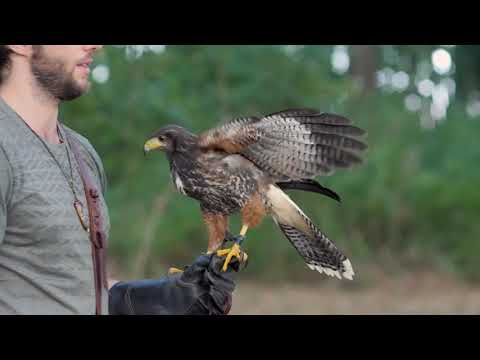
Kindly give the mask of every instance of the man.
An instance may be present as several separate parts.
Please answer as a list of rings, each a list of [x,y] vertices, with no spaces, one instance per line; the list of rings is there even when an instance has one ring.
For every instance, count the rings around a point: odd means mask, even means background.
[[[88,231],[88,208],[82,181],[71,146],[77,146],[98,188],[102,190],[99,201],[106,234],[109,230],[108,211],[104,198],[106,179],[101,160],[87,139],[67,127],[58,119],[59,105],[64,101],[72,100],[86,93],[90,88],[89,75],[93,54],[103,47],[99,45],[0,45],[0,314],[93,314],[95,309],[95,293],[91,244]],[[220,269],[224,259],[213,255],[199,257],[185,272],[159,279],[117,283],[102,295],[102,314],[224,314],[229,313],[234,286],[231,267],[225,274]],[[76,144],[70,144],[71,138]]]

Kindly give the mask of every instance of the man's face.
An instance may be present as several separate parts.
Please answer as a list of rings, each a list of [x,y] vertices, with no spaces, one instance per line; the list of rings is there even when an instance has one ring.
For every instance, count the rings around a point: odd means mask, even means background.
[[[41,87],[54,97],[61,101],[72,100],[82,95],[88,91],[90,87],[89,77],[90,67],[94,53],[102,47],[101,45],[33,45],[33,53],[30,62],[32,73]]]

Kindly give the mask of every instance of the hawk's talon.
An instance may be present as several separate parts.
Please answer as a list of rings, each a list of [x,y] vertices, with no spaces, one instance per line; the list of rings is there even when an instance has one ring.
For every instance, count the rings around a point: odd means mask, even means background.
[[[226,249],[218,250],[217,252],[217,256],[226,256],[226,258],[222,269],[225,273],[227,270],[227,268],[232,258],[232,257],[236,257],[240,262],[246,261],[247,257],[248,257],[246,253],[242,252],[238,243],[235,243],[230,249]]]
[[[168,275],[172,275],[180,273],[183,273],[184,271],[180,269],[174,267],[170,267],[168,271]]]

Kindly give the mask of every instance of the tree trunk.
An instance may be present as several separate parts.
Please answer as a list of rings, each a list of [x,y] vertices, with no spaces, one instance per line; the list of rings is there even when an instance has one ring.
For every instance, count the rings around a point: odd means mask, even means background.
[[[361,94],[362,96],[370,94],[375,90],[376,84],[376,75],[378,59],[378,48],[374,45],[353,45],[351,48],[351,73],[355,80],[359,82],[361,89]]]

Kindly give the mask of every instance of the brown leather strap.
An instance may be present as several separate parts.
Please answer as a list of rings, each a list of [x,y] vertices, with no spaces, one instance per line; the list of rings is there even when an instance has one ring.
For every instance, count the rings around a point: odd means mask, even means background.
[[[90,221],[90,229],[89,233],[92,246],[92,254],[96,302],[95,312],[97,316],[102,314],[102,285],[108,293],[108,285],[106,269],[107,236],[103,230],[104,220],[100,208],[100,194],[87,168],[85,161],[82,157],[78,145],[71,135],[65,131],[66,136],[71,149],[74,154],[77,161],[79,171],[84,185]]]

